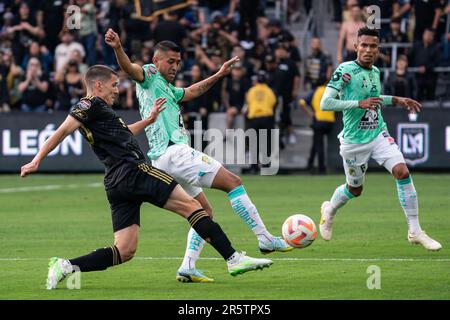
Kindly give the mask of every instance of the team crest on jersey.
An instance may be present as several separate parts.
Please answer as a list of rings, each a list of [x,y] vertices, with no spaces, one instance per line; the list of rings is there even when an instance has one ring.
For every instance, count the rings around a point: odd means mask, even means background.
[[[354,168],[349,168],[348,173],[350,174],[348,175],[355,176],[356,174],[356,172]]]
[[[343,81],[347,83],[351,80],[351,75],[348,73],[344,73],[342,76]]]

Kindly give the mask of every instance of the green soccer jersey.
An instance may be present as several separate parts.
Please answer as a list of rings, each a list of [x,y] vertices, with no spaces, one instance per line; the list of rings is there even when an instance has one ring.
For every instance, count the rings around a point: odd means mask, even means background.
[[[347,100],[360,101],[372,97],[380,97],[381,91],[380,73],[379,69],[374,65],[370,70],[361,66],[355,61],[341,63],[333,74],[327,86],[332,88],[338,91],[338,99],[345,101]],[[344,138],[345,143],[367,143],[372,141],[379,135],[382,130],[388,130],[381,114],[381,108],[374,110],[358,108],[356,103],[356,107],[350,108],[343,110],[343,121],[344,127],[339,136]]]
[[[148,140],[150,149],[147,154],[150,159],[155,159],[165,152],[170,141],[176,144],[188,144],[189,138],[185,133],[184,124],[181,116],[179,103],[184,96],[184,89],[175,87],[170,83],[165,80],[154,64],[147,64],[142,67],[144,76],[143,82],[137,82],[136,93],[139,103],[140,114],[143,119],[148,117],[156,99],[161,98],[166,98],[166,103],[163,105],[167,108],[161,112],[155,122],[145,128],[146,135]]]

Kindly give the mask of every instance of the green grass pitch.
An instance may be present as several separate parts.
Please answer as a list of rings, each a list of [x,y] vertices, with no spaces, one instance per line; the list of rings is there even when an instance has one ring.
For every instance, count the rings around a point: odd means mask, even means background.
[[[141,234],[136,258],[125,264],[100,272],[85,273],[81,275],[81,290],[68,290],[65,282],[60,284],[57,290],[49,291],[44,288],[49,256],[71,258],[83,255],[97,248],[111,245],[113,240],[109,207],[102,184],[102,175],[35,175],[22,179],[17,176],[0,175],[0,299],[215,299],[275,300],[282,299],[450,299],[450,174],[412,174],[418,193],[422,228],[444,246],[440,252],[429,252],[419,246],[410,245],[406,239],[406,224],[404,215],[399,205],[394,180],[386,173],[368,173],[362,197],[351,201],[337,215],[332,241],[326,243],[319,236],[310,247],[287,253],[275,253],[267,256],[275,261],[269,269],[232,277],[227,272],[225,263],[210,246],[206,246],[197,266],[217,281],[210,284],[186,284],[175,281],[175,274],[184,253],[188,223],[177,215],[146,204],[141,208]],[[296,212],[311,216],[318,226],[322,201],[329,199],[336,186],[343,183],[344,175],[318,176],[243,176],[244,185],[263,218],[268,230],[275,234],[281,234],[281,226],[286,217]],[[255,237],[232,211],[224,193],[214,190],[205,190],[215,212],[215,219],[227,233],[235,248],[255,257],[260,257]],[[368,269],[372,265],[380,267],[381,288],[369,290],[367,284],[369,276]]]

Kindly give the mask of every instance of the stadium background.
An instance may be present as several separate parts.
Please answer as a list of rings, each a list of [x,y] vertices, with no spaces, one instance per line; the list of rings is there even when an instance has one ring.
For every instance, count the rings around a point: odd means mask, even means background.
[[[27,130],[37,130],[39,135],[63,120],[72,102],[84,95],[80,76],[92,63],[103,63],[117,68],[113,53],[104,43],[103,36],[106,28],[111,27],[121,35],[127,53],[138,63],[150,62],[152,44],[167,37],[184,47],[183,63],[176,83],[182,87],[192,83],[192,68],[200,67],[200,79],[212,74],[224,60],[237,53],[242,59],[243,75],[235,79],[230,77],[216,84],[204,98],[182,106],[186,125],[191,125],[193,119],[203,120],[205,128],[218,128],[225,131],[227,106],[231,104],[244,105],[243,95],[250,87],[258,70],[269,70],[269,84],[280,98],[277,110],[277,128],[281,128],[280,171],[285,172],[307,170],[309,154],[313,141],[312,119],[299,105],[299,101],[313,92],[318,80],[326,76],[327,66],[336,67],[338,63],[338,35],[351,18],[352,5],[359,4],[362,18],[369,4],[380,5],[381,12],[382,56],[376,64],[381,68],[385,93],[406,95],[418,99],[424,106],[423,113],[413,120],[401,109],[384,110],[391,134],[401,146],[409,165],[422,169],[450,169],[450,118],[448,114],[450,103],[449,31],[448,14],[450,8],[445,1],[431,1],[428,6],[412,1],[249,1],[232,9],[240,1],[158,1],[156,5],[151,1],[95,1],[95,7],[88,1],[2,1],[0,7],[1,71],[0,84],[1,96],[0,151],[0,172],[15,172],[18,164],[29,161],[31,153],[39,144],[39,139],[28,135]],[[82,154],[69,153],[86,165],[75,168],[67,168],[64,163],[66,157],[53,156],[52,165],[42,167],[46,171],[101,171],[101,167],[94,160],[83,140]],[[115,108],[121,111],[127,119],[138,119],[133,83],[123,73],[120,98]],[[438,21],[433,43],[424,50],[420,45],[421,39],[416,37],[415,26],[425,29],[417,20],[414,6],[438,17],[425,26],[432,28],[434,20]],[[41,80],[48,83],[48,89],[43,92],[27,88],[21,91],[19,84],[25,81],[29,60],[36,56],[41,64]],[[335,138],[342,125],[339,117],[328,140],[327,164],[328,172],[338,172],[342,165],[337,153],[338,142]],[[298,68],[300,82],[296,88],[293,72],[270,72],[270,59],[276,59],[275,69],[284,63]],[[398,57],[406,57],[410,60],[406,76],[399,78],[396,74]],[[310,47],[312,37],[320,37],[323,54],[313,56]],[[420,82],[433,83],[432,94],[419,96]],[[418,69],[424,62],[416,58],[417,52],[429,58],[426,75],[419,73]],[[289,58],[279,61],[276,50],[280,45],[287,48]],[[233,127],[246,128],[245,115],[237,115]],[[394,37],[390,29],[392,20],[399,23],[401,33]],[[76,12],[67,7],[72,4],[89,10],[80,13],[79,20]],[[36,29],[10,31],[26,22]],[[71,20],[80,22],[79,29],[68,30]],[[395,17],[407,4],[413,7],[400,17]],[[289,119],[283,119],[280,115],[284,109],[290,109]],[[243,166],[229,166],[232,170],[240,172]],[[258,9],[251,14],[247,11],[247,5]],[[285,83],[293,87],[292,97],[286,88]],[[344,45],[343,58],[347,55]]]
[[[297,1],[194,1],[192,5],[184,6],[186,1],[156,1],[164,7],[152,7],[152,1],[139,1],[140,11],[136,10],[138,1],[0,0],[0,78],[1,103],[0,124],[0,171],[6,174],[0,176],[0,229],[1,299],[373,299],[448,299],[450,229],[447,210],[450,206],[449,179],[450,157],[449,22],[447,1],[341,1],[337,0]],[[188,225],[183,220],[148,206],[143,207],[141,246],[133,262],[103,273],[83,274],[82,290],[62,290],[54,294],[43,291],[47,259],[50,255],[75,256],[97,247],[111,236],[109,211],[102,186],[102,168],[86,143],[75,136],[42,164],[42,172],[72,173],[99,172],[87,175],[38,175],[22,180],[17,176],[21,165],[31,160],[38,147],[66,116],[70,103],[84,94],[79,81],[84,69],[95,63],[115,64],[113,53],[102,43],[106,27],[112,27],[121,34],[128,54],[138,63],[150,61],[152,43],[169,37],[184,47],[184,61],[177,84],[189,85],[192,80],[192,66],[199,64],[202,78],[212,73],[223,60],[235,53],[241,55],[246,80],[233,81],[228,87],[240,93],[252,83],[252,76],[272,62],[279,66],[274,50],[282,46],[286,47],[290,62],[298,67],[301,82],[290,102],[292,130],[283,130],[280,173],[292,173],[273,177],[244,176],[243,180],[257,207],[262,209],[267,228],[276,232],[289,214],[300,212],[310,215],[318,223],[320,205],[343,180],[336,136],[341,127],[339,115],[327,145],[327,175],[315,175],[318,171],[307,166],[312,140],[311,119],[299,105],[299,100],[312,92],[314,83],[328,68],[338,66],[337,51],[339,33],[356,2],[363,6],[380,4],[384,31],[387,40],[394,11],[412,6],[399,20],[404,42],[383,41],[384,60],[376,62],[383,71],[384,92],[392,94],[403,92],[419,100],[425,107],[417,119],[408,116],[404,110],[387,107],[383,112],[392,136],[396,139],[409,162],[420,198],[421,222],[445,247],[433,256],[421,248],[410,246],[405,239],[406,229],[392,179],[387,173],[373,174],[378,166],[370,166],[364,197],[346,206],[336,225],[335,241],[327,243],[319,239],[308,249],[294,251],[291,256],[277,255],[272,269],[246,277],[230,279],[213,250],[206,248],[200,263],[215,276],[217,283],[213,286],[180,287],[173,277],[183,252]],[[208,190],[207,194],[217,213],[216,217],[237,246],[252,255],[258,255],[253,237],[233,214],[222,194]],[[189,124],[189,118],[208,120],[208,127],[226,129],[226,108],[220,83],[199,103],[183,106]],[[30,57],[37,57],[42,69],[41,80],[49,83],[45,94],[19,92],[19,85],[26,77]],[[132,82],[122,74],[120,102],[115,107],[129,123],[139,118]],[[430,82],[435,84],[430,97],[419,97],[418,75],[422,61],[415,61],[412,52],[416,49],[439,58],[426,60]],[[88,6],[92,1],[93,22],[84,16],[79,30],[64,29],[68,5]],[[414,40],[415,26],[433,28],[432,21],[437,21],[434,44],[424,49]],[[383,271],[382,290],[368,290],[366,283],[368,265],[379,265]],[[406,53],[409,60],[408,75],[395,83],[399,53]],[[310,42],[314,36],[320,37],[325,57],[310,57]],[[229,3],[251,3],[256,10],[250,12],[242,5],[229,15]],[[273,90],[284,96],[282,81],[272,79]],[[209,22],[220,23],[220,28],[209,28],[204,37],[201,28]],[[235,127],[246,128],[245,116],[236,118]],[[164,14],[171,5],[178,6],[175,16]],[[438,168],[439,173],[416,173]],[[145,137],[140,136],[141,145],[146,149]],[[163,14],[156,17],[150,14],[156,10]],[[277,74],[285,80],[293,75]],[[240,166],[232,166],[232,170],[241,172]],[[23,27],[23,20],[34,28]],[[9,29],[21,25],[13,34]],[[431,24],[425,27],[417,21]],[[284,107],[281,101],[277,112]],[[272,190],[283,190],[275,195]]]

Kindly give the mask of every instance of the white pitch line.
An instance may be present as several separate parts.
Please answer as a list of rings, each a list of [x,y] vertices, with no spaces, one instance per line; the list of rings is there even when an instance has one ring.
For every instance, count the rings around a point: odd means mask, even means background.
[[[97,183],[82,184],[78,184],[56,185],[48,185],[34,186],[26,187],[8,188],[4,188],[0,189],[0,193],[15,193],[20,192],[41,191],[45,191],[63,189],[75,189],[83,187],[99,187],[104,185],[100,183],[95,182]]]
[[[450,262],[450,258],[427,259],[417,258],[419,259],[409,258],[273,258],[270,260],[279,261],[326,261],[349,262],[372,262],[376,261],[385,262]],[[184,257],[135,257],[134,260],[182,260]],[[41,261],[48,260],[48,258],[22,258],[18,257],[16,258],[0,258],[0,261]],[[223,260],[222,258],[204,257],[199,260]]]

